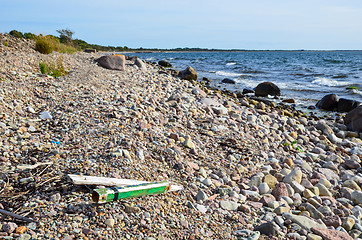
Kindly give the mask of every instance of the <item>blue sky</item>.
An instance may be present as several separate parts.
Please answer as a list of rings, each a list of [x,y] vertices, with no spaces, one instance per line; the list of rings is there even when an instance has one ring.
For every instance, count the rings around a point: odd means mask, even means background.
[[[236,49],[317,49],[321,50],[336,49],[362,49],[362,0],[267,0],[180,0],[176,1],[166,0],[96,0],[63,0],[59,1],[43,0],[2,0],[0,10],[0,32],[10,32],[13,28],[22,32],[27,32],[58,35],[56,30],[68,28],[75,32],[74,37],[93,43],[103,45],[154,48],[199,47],[205,48]]]

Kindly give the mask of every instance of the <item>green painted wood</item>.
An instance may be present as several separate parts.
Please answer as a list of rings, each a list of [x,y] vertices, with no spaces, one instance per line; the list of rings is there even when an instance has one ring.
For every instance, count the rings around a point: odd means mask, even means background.
[[[92,198],[95,202],[102,203],[111,202],[115,200],[122,199],[137,197],[148,195],[158,194],[166,192],[170,188],[170,183],[166,181],[162,182],[148,183],[143,184],[121,187],[117,187],[97,189],[93,190]]]

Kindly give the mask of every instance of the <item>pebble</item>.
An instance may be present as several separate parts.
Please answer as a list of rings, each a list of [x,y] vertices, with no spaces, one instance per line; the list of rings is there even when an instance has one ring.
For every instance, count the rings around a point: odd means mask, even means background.
[[[219,202],[221,208],[226,210],[235,211],[238,209],[239,205],[237,202],[231,201],[227,201],[221,200],[220,203]]]

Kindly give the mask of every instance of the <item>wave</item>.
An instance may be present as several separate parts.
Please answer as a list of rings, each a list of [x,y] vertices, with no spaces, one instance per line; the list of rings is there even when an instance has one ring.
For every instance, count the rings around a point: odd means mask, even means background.
[[[317,77],[316,79],[312,81],[312,83],[324,86],[332,87],[339,86],[345,86],[350,84],[350,82],[345,81],[341,81],[333,80],[328,78],[322,77]]]
[[[216,75],[226,76],[231,77],[238,77],[243,75],[239,73],[228,72],[224,71],[216,71]]]
[[[357,89],[353,89],[350,91],[354,94],[356,94],[362,96],[362,91],[361,91]]]
[[[230,62],[225,64],[228,66],[233,65],[236,65],[236,62]]]
[[[157,59],[154,57],[150,57],[145,59],[147,61],[155,61]]]

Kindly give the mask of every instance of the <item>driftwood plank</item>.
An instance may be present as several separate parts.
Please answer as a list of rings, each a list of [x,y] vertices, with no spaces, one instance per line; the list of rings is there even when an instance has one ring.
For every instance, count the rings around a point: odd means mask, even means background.
[[[91,185],[110,186],[114,186],[119,187],[132,185],[136,185],[148,183],[151,183],[147,181],[143,181],[128,179],[123,179],[113,178],[99,177],[82,175],[78,175],[68,174],[69,177],[75,185]],[[171,185],[170,189],[167,191],[169,192],[182,190],[183,188],[182,186],[176,185]]]

